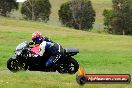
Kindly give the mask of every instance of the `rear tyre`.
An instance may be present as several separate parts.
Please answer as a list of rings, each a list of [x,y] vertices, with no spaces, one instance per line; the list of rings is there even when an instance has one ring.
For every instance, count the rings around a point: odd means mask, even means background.
[[[14,59],[10,58],[7,62],[7,68],[12,72],[17,72],[21,70],[25,70],[24,71],[28,69],[28,67],[26,63],[22,62],[20,62],[16,59]]]
[[[60,63],[57,69],[58,72],[63,74],[64,73],[75,74],[78,70],[79,66],[78,62],[73,58],[71,57],[69,58],[65,58],[68,60],[61,62],[63,63]]]

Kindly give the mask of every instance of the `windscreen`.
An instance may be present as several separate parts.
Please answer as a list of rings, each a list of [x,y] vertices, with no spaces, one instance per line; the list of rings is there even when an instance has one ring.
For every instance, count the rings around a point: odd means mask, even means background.
[[[24,43],[20,43],[16,48],[16,51],[20,50],[27,47],[27,43],[26,42],[22,42]]]

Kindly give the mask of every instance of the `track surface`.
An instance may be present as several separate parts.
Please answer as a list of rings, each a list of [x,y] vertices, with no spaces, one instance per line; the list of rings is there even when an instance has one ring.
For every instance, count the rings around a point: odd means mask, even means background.
[[[36,73],[44,73],[57,74],[61,74],[56,71],[57,72],[48,72],[36,71],[31,71],[27,70],[27,71],[24,72],[27,73],[31,73],[29,72],[33,73],[31,72]],[[12,74],[14,72],[12,72],[7,69],[2,69],[4,70],[0,69],[0,74],[2,74],[6,73],[7,75],[7,73]]]

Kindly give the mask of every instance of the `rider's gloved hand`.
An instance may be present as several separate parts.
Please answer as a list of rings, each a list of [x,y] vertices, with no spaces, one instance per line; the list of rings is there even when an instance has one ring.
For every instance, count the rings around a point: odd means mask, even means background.
[[[30,40],[29,45],[33,45],[34,43],[35,42],[31,41]]]

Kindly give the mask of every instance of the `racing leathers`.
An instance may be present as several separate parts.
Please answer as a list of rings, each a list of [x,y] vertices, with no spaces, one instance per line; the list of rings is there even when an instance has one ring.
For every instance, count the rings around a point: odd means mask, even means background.
[[[45,64],[47,67],[52,66],[53,66],[54,62],[55,64],[61,56],[60,48],[61,49],[62,49],[60,45],[56,43],[53,43],[44,41],[40,44],[39,49],[40,52],[38,53],[39,57],[42,57],[46,51],[47,52],[50,54],[50,57]]]
[[[47,37],[45,35],[42,39],[42,43],[44,41],[53,43],[53,41]]]

